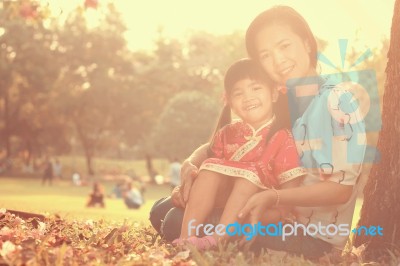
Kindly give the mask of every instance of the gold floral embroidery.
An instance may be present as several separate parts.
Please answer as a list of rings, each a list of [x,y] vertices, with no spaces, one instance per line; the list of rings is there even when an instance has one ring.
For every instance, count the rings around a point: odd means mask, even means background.
[[[239,168],[231,167],[217,164],[209,163],[204,163],[200,168],[200,170],[208,170],[230,176],[244,178],[248,180],[258,187],[259,187],[263,189],[268,189],[261,182],[259,178],[256,174],[251,171]]]
[[[252,150],[258,145],[262,138],[262,137],[259,139],[255,140],[251,140],[247,142],[243,145],[233,154],[229,160],[232,161],[239,161],[245,155]]]
[[[257,135],[259,136],[244,136],[244,138],[248,141],[260,141],[262,139],[262,135]]]
[[[278,176],[279,183],[282,184],[295,178],[306,174],[307,172],[305,168],[301,167],[297,167],[292,169],[291,169],[282,173]]]

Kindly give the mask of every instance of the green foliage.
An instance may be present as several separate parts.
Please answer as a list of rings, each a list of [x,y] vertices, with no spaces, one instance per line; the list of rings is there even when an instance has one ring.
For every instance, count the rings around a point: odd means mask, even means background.
[[[58,128],[58,133],[63,132],[63,127],[55,117],[51,115],[52,109],[46,104],[51,97],[52,85],[57,77],[57,61],[53,59],[57,56],[57,52],[52,47],[55,40],[55,36],[52,30],[44,26],[44,17],[45,7],[36,6],[35,17],[23,17],[30,15],[34,4],[26,1],[11,1],[4,4],[0,10],[0,21],[2,33],[0,37],[0,80],[0,112],[2,119],[0,126],[0,133],[8,154],[12,153],[11,138],[14,137],[16,144],[30,152],[40,152],[41,147],[48,141],[54,148],[65,147],[65,142],[58,140],[54,141],[54,127]],[[20,14],[16,14],[19,10]]]
[[[0,96],[0,132],[3,141],[0,147],[7,149],[7,157],[13,157],[20,150],[27,152],[26,164],[30,164],[32,157],[55,154],[64,154],[71,151],[84,153],[87,158],[88,172],[94,173],[91,158],[97,154],[109,156],[122,156],[121,148],[132,151],[134,146],[145,150],[143,139],[153,143],[161,141],[148,139],[150,132],[156,127],[168,127],[160,117],[172,97],[184,91],[196,91],[215,98],[220,96],[223,74],[227,66],[236,59],[245,56],[243,44],[243,33],[237,32],[222,37],[202,32],[192,32],[185,41],[165,37],[161,29],[153,51],[131,53],[127,48],[123,34],[126,28],[113,4],[105,4],[93,11],[97,19],[97,24],[93,25],[87,20],[87,11],[79,6],[68,15],[65,22],[53,17],[45,5],[41,6],[36,1],[22,0],[5,3],[0,10],[1,29],[0,68],[1,85]],[[189,153],[189,148],[207,140],[212,131],[213,119],[207,121],[203,120],[205,127],[192,134],[193,141],[188,141],[187,145],[171,147],[175,142],[162,146],[166,149],[173,148],[172,152],[155,153],[165,156],[172,154],[183,156]],[[214,107],[200,106],[199,112],[189,111],[194,117],[187,115],[182,122],[198,120],[197,114]],[[208,113],[209,117],[216,117],[216,113]],[[181,132],[182,128],[178,127],[175,132]],[[80,148],[75,147],[79,140]]]
[[[193,91],[183,92],[178,94],[169,101],[160,117],[158,124],[155,126],[154,131],[149,140],[154,154],[172,159],[175,157],[182,159],[187,157],[195,149],[202,144],[208,141],[216,124],[220,107],[214,99],[202,93]]]

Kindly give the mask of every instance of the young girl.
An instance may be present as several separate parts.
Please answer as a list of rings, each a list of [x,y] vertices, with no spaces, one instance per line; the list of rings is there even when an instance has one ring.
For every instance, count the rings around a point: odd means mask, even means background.
[[[217,245],[217,235],[200,238],[188,229],[189,222],[192,227],[204,223],[211,211],[221,205],[225,207],[219,223],[225,225],[236,222],[238,213],[252,195],[262,190],[276,188],[305,174],[305,170],[299,166],[299,160],[294,141],[288,128],[290,127],[287,117],[288,110],[285,105],[283,110],[279,111],[272,105],[278,99],[278,92],[269,78],[257,63],[249,59],[242,59],[232,65],[227,71],[224,83],[227,102],[222,113],[215,133],[209,148],[209,159],[205,160],[201,166],[199,175],[192,188],[187,206],[185,210],[180,237],[173,243],[182,244],[187,241],[202,250]],[[231,110],[239,117],[241,121],[231,122]],[[197,197],[206,193],[207,197]],[[276,204],[280,200],[277,193]]]

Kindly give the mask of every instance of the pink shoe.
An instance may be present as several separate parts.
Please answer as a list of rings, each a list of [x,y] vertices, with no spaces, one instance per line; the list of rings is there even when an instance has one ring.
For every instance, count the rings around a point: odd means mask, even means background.
[[[179,238],[178,238],[174,240],[173,239],[172,244],[174,246],[183,246],[185,243],[185,239]]]
[[[200,250],[205,250],[210,249],[217,246],[217,240],[212,236],[206,236],[201,238],[194,236],[193,236],[189,238],[184,242],[191,244]]]

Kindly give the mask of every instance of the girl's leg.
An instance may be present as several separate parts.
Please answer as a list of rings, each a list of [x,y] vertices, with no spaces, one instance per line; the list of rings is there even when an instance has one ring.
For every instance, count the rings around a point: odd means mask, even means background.
[[[224,224],[225,226],[235,222],[239,220],[237,216],[239,212],[245,205],[251,196],[260,191],[261,189],[249,181],[245,179],[241,178],[236,178],[234,182],[233,188],[231,193],[227,201],[224,211],[220,220],[220,224]],[[215,235],[217,239],[220,236]],[[228,237],[226,234],[224,238]]]
[[[205,170],[201,170],[191,189],[188,202],[186,206],[181,231],[180,238],[185,239],[196,234],[196,230],[192,229],[190,231],[189,224],[193,228],[200,224],[204,223],[209,215],[216,205],[222,205],[224,201],[228,198],[230,191],[230,184],[231,178],[221,174]]]

